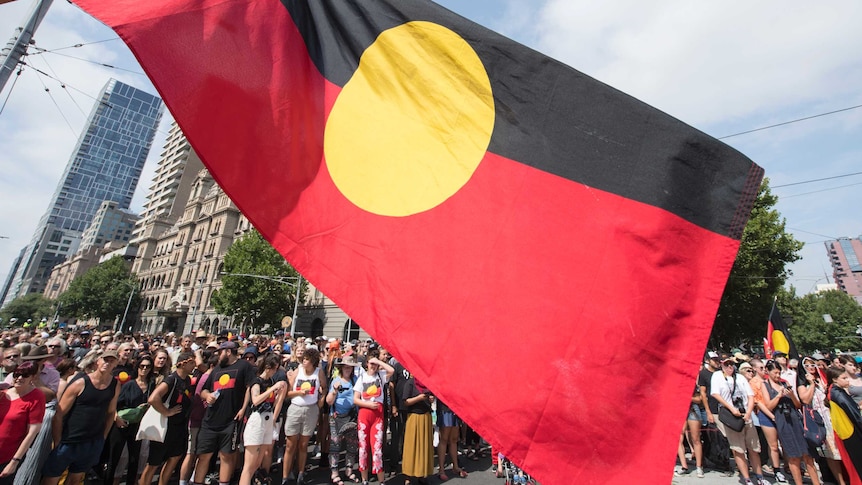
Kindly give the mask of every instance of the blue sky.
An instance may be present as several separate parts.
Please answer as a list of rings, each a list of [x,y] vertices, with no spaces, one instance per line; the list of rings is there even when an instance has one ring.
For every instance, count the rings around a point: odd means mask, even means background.
[[[732,0],[721,2],[691,2],[686,0],[589,2],[568,0],[444,0],[441,5],[561,61],[717,137],[862,104],[862,54],[857,53],[862,37],[856,19],[862,18],[862,3],[849,0],[821,3],[792,0],[779,3]],[[9,84],[0,95],[0,104],[9,99],[0,117],[0,218],[0,241],[0,278],[5,279],[14,256],[29,240],[65,166],[96,95],[110,76],[155,92],[130,53],[111,31],[67,2],[55,1],[36,36],[36,46],[52,51],[80,43],[86,45],[33,56],[28,62],[66,85],[26,68],[11,93]],[[862,171],[862,108],[724,140],[764,167],[773,187]],[[806,243],[801,260],[793,265],[791,282],[802,294],[832,276],[822,241],[862,233],[859,210],[862,205],[862,176],[850,176],[822,182],[775,188],[779,209],[796,238]],[[133,203],[133,209],[141,209],[170,122],[169,114],[161,125]],[[0,41],[5,42],[33,6],[27,0],[0,5]]]

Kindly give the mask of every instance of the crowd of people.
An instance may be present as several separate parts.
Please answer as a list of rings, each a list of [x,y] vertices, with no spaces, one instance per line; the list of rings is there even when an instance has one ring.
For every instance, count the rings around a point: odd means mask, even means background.
[[[225,484],[238,480],[241,485],[269,485],[273,470],[281,469],[282,484],[307,484],[311,461],[328,470],[331,484],[366,483],[374,477],[380,484],[400,472],[408,483],[424,484],[435,472],[441,480],[467,476],[458,459],[478,460],[487,450],[479,437],[379,345],[369,339],[347,341],[324,337],[292,339],[280,331],[273,336],[236,336],[226,331],[214,336],[202,330],[188,335],[156,335],[124,334],[110,331],[12,328],[0,334],[3,355],[0,384],[0,484],[78,485],[89,474],[105,483],[150,485],[158,474],[159,485],[178,479],[180,485]],[[147,415],[156,415],[155,437]]]
[[[862,453],[857,444],[847,438],[854,430],[857,441],[862,431],[862,378],[859,374],[861,357],[849,355],[827,355],[816,353],[798,360],[789,358],[784,352],[775,352],[769,357],[750,357],[740,352],[733,355],[709,351],[694,386],[690,406],[680,439],[677,475],[689,474],[693,465],[697,477],[704,477],[704,469],[709,457],[709,466],[732,474],[730,463],[732,459],[744,485],[772,485],[767,476],[777,483],[788,483],[788,478],[796,485],[802,485],[804,476],[815,485],[826,483],[841,485],[857,483],[859,470],[854,463]],[[691,464],[685,451],[686,445],[690,452]]]

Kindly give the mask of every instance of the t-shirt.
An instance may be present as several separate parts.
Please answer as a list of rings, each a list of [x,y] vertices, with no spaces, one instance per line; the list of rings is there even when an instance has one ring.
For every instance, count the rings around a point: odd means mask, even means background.
[[[250,404],[252,407],[252,411],[263,412],[273,412],[274,410],[276,398],[276,394],[272,392],[265,401],[256,406]],[[259,395],[264,393],[277,382],[273,379],[264,379],[257,375],[249,387],[254,387],[256,384],[259,388],[258,391]]]
[[[167,392],[162,398],[170,401],[165,401],[166,407],[171,408],[177,405],[181,405],[182,411],[172,416],[168,417],[168,426],[187,426],[192,406],[192,397],[194,390],[191,385],[191,377],[181,378],[176,372],[172,372],[164,381],[168,387]]]
[[[320,372],[319,368],[315,368],[310,374],[306,374],[304,367],[299,366],[295,377],[293,387],[293,391],[306,391],[309,393],[292,397],[290,401],[292,405],[306,406],[317,405],[320,391],[320,384],[319,380]]]
[[[728,404],[734,405],[733,398],[742,398],[742,411],[747,408],[749,396],[753,397],[753,392],[746,378],[738,373],[731,376],[726,376],[721,370],[712,374],[711,385],[711,394],[719,394]],[[736,386],[734,390],[734,378],[736,382]]]
[[[247,388],[256,376],[256,368],[246,360],[238,359],[234,364],[224,367],[214,367],[203,388],[210,392],[219,391],[217,401],[207,408],[200,427],[220,431],[232,422],[242,406]]]
[[[330,386],[330,392],[341,386],[341,391],[337,393],[337,396],[331,410],[332,414],[336,414],[340,416],[348,415],[354,407],[353,398],[354,400],[354,392],[353,394],[354,385],[357,379],[354,373],[349,380],[342,377],[334,377]]]
[[[711,380],[714,372],[722,372],[720,371],[711,371],[708,367],[704,367],[699,373],[697,382],[698,386],[702,386],[706,387],[707,400],[707,404],[711,413],[716,415],[718,412],[718,401],[711,395]]]
[[[42,423],[45,411],[46,399],[42,391],[36,388],[15,400],[10,400],[5,391],[0,393],[0,437],[4,438],[0,442],[0,463],[6,463],[11,460],[27,433],[27,429],[30,424]]]
[[[362,401],[384,403],[384,387],[388,382],[388,377],[386,372],[381,370],[373,374],[370,374],[363,370],[360,370],[359,377],[355,385],[354,389],[360,392],[360,398]]]

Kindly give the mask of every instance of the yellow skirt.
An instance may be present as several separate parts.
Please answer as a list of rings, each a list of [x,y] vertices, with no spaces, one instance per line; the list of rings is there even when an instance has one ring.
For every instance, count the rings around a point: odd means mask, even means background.
[[[424,414],[416,414],[410,413],[406,422],[404,436],[404,443],[402,461],[402,473],[411,477],[426,477],[434,474],[434,458],[433,437],[432,418],[430,413]]]

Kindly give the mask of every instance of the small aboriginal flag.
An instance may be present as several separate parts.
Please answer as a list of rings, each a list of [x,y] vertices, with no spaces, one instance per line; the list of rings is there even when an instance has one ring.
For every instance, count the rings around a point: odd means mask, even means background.
[[[768,322],[765,350],[765,354],[768,358],[772,358],[775,352],[782,352],[790,358],[799,359],[799,354],[793,342],[787,327],[776,304],[773,303]]]
[[[77,0],[81,6],[115,29],[131,48],[213,177],[255,226],[296,269],[388,349],[411,373],[500,451],[545,484],[667,483],[671,478],[679,432],[702,353],[762,177],[762,170],[734,149],[617,90],[425,0]]]

